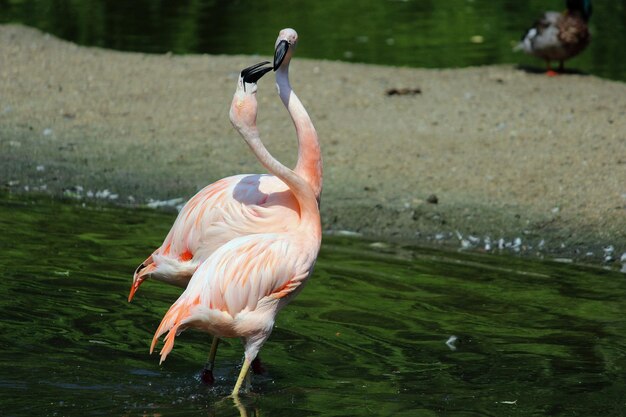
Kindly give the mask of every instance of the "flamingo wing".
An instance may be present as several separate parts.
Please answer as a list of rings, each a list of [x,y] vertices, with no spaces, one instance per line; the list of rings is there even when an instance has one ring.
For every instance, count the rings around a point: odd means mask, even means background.
[[[288,226],[298,218],[298,205],[292,193],[282,181],[272,175],[256,175],[252,174],[227,177],[203,188],[185,204],[161,246],[136,269],[129,301],[148,274],[156,279],[185,288],[191,276],[199,265],[221,246],[238,237],[257,233],[286,231]]]
[[[188,201],[179,214],[159,251],[160,255],[178,256],[182,261],[194,258],[198,261],[203,261],[219,247],[238,236],[269,231],[284,231],[283,223],[292,221],[298,214],[293,195],[283,183],[275,177],[268,175],[237,175],[220,180],[204,188]]]
[[[200,328],[225,337],[240,336],[257,332],[266,327],[271,330],[276,310],[266,307],[290,294],[304,282],[312,270],[316,251],[305,250],[296,234],[259,234],[237,238],[220,248],[201,264],[192,277],[186,289],[165,315],[153,338],[151,352],[159,337],[168,331],[161,353],[162,362],[172,349],[176,334],[188,327]]]

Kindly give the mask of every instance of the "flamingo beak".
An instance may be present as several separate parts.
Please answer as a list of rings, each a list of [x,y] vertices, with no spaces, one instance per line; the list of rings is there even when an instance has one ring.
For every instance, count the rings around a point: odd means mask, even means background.
[[[252,66],[248,67],[241,71],[241,77],[245,83],[255,83],[268,72],[272,70],[272,67],[265,67],[266,64],[270,64],[269,60],[259,63]]]
[[[128,298],[128,302],[131,302],[137,290],[142,283],[147,279],[149,275],[155,268],[150,256],[145,262],[138,266],[134,274],[133,281]],[[149,261],[148,265],[145,264]]]
[[[141,276],[143,277],[137,277],[134,281],[131,287],[130,292],[128,298],[128,302],[131,302],[136,292],[139,287],[143,282],[146,279],[145,276]]]
[[[275,72],[278,68],[279,68],[283,61],[286,55],[289,48],[289,44],[287,40],[281,40],[276,47],[274,57],[273,68]]]

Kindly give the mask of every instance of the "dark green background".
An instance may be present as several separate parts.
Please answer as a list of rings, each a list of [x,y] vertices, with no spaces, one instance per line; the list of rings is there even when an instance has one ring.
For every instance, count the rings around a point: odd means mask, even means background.
[[[200,0],[0,0],[0,22],[21,22],[79,43],[129,51],[228,54],[272,54],[272,41],[282,27],[293,27],[299,32],[301,40],[298,56],[389,65],[438,68],[507,63],[516,63],[544,67],[543,62],[512,51],[512,46],[544,10],[564,10],[564,0],[404,0],[323,0],[319,1],[273,0],[242,0],[236,1]],[[609,78],[626,80],[626,0],[594,1],[594,14],[591,20],[593,40],[587,51],[569,63],[571,68]],[[484,41],[476,44],[470,40],[475,36],[482,36]]]

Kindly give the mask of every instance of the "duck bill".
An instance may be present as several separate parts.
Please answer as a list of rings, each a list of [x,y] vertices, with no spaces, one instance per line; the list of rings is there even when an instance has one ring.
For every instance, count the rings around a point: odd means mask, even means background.
[[[285,40],[281,40],[276,47],[274,57],[273,68],[275,72],[278,68],[279,68],[283,61],[286,55],[289,48],[289,43]]]

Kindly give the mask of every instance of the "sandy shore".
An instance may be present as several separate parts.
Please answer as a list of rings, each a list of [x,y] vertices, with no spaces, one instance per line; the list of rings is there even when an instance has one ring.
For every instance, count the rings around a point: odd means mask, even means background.
[[[617,259],[626,251],[626,84],[582,75],[568,75],[551,78],[507,66],[443,70],[400,68],[300,59],[292,61],[292,85],[310,112],[322,141],[325,171],[322,213],[326,231],[347,230],[378,238],[496,250],[499,244],[515,251],[602,260],[607,253],[602,249],[613,245],[612,258]],[[232,56],[179,56],[126,53],[76,46],[26,27],[0,25],[0,184],[13,192],[41,192],[141,206],[152,200],[186,199],[203,186],[227,174],[264,172],[228,121],[228,110],[239,70],[268,57]],[[259,83],[259,128],[270,151],[287,164],[295,162],[295,131],[268,75]],[[386,90],[419,87],[421,94],[387,96]],[[268,39],[269,53],[274,39]]]

